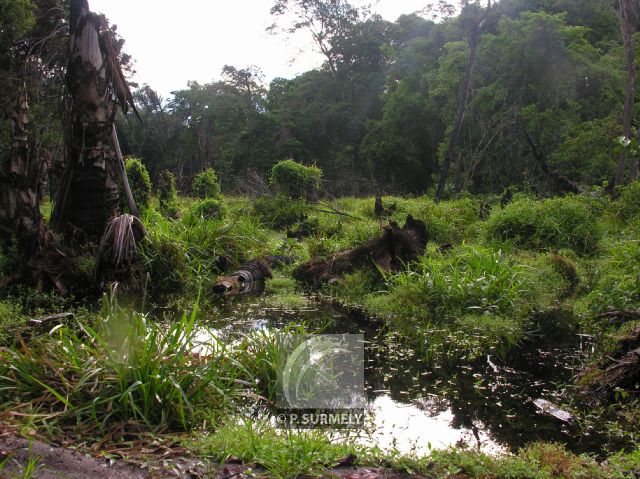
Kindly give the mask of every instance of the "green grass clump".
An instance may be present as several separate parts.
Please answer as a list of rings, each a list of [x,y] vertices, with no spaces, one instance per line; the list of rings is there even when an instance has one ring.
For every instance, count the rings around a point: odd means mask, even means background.
[[[480,221],[480,205],[478,201],[470,198],[464,198],[436,203],[430,198],[420,198],[414,212],[414,217],[426,222],[429,240],[440,244],[447,243],[458,243],[464,240],[473,239],[477,234],[473,227]]]
[[[522,338],[525,318],[530,308],[522,281],[521,267],[501,252],[487,247],[480,247],[463,244],[446,253],[439,253],[432,247],[417,265],[409,265],[405,271],[387,276],[388,294],[369,294],[364,301],[365,308],[370,314],[390,320],[394,327],[408,336],[427,359],[444,359],[451,361],[461,358],[469,359],[491,351],[504,353]]]
[[[206,198],[194,204],[190,209],[189,213],[190,217],[187,221],[196,221],[204,219],[206,220],[219,219],[224,216],[224,206],[220,200],[212,198]]]
[[[511,314],[517,305],[521,290],[521,284],[518,274],[518,268],[500,252],[484,247],[461,245],[449,254],[429,254],[424,256],[416,267],[411,267],[400,273],[389,277],[389,283],[392,291],[396,288],[414,290],[418,293],[420,300],[417,305],[422,307],[431,320],[439,320],[469,312],[499,314]]]
[[[622,189],[614,207],[616,212],[616,215],[623,220],[628,221],[637,217],[640,213],[640,181],[636,181]]]
[[[11,343],[15,338],[15,334],[17,329],[26,325],[27,319],[22,313],[22,309],[18,303],[10,299],[0,300],[0,345],[5,345]]]
[[[538,201],[526,199],[520,199],[493,213],[488,220],[486,230],[489,238],[499,241],[511,241],[517,246],[536,250],[569,248],[580,254],[591,254],[595,252],[602,235],[602,229],[597,220],[596,208],[587,198],[575,196],[570,197],[554,198]]]
[[[308,211],[308,206],[305,200],[299,199],[292,199],[282,195],[277,195],[273,197],[263,197],[256,199],[253,205],[254,213],[262,224],[271,228],[280,229],[290,227],[303,219]]]
[[[638,266],[640,262],[640,242],[637,237],[619,240],[612,245],[605,259],[599,262],[591,289],[584,299],[583,303],[589,313],[596,314],[611,310],[640,310],[640,271]]]
[[[319,430],[306,431],[286,430],[277,430],[267,421],[254,421],[243,418],[229,418],[226,424],[211,434],[187,441],[185,445],[200,454],[219,462],[223,462],[232,457],[240,459],[246,463],[265,468],[271,477],[282,479],[319,476],[327,469],[337,464],[349,454],[358,454],[359,448],[345,442],[337,443],[332,441],[325,431]]]
[[[147,229],[148,235],[142,246],[143,258],[145,262],[145,269],[149,274],[152,297],[161,297],[167,294],[180,293],[189,282],[191,273],[189,266],[189,258],[183,244],[173,235],[159,228]]]
[[[558,478],[569,479],[589,478],[596,479],[632,477],[624,475],[615,467],[602,467],[591,457],[573,455],[559,445],[543,443],[535,443],[519,451],[517,455],[511,456],[491,456],[470,450],[453,449],[438,451],[433,451],[429,457],[430,462],[421,461],[414,467],[420,472],[429,472],[436,478],[453,477],[463,473],[465,477],[476,478],[484,478],[495,477],[515,479],[554,479]]]
[[[237,379],[242,373],[242,367],[230,358],[223,344],[210,334],[201,354],[193,351],[199,344],[194,313],[168,325],[151,322],[142,314],[125,312],[105,296],[102,319],[93,327],[80,321],[75,327],[63,325],[55,328],[47,335],[36,338],[18,348],[0,348],[0,375],[3,379],[3,386],[0,390],[0,400],[5,410],[30,412],[36,422],[42,417],[50,425],[54,423],[62,427],[78,427],[85,431],[104,431],[115,427],[127,430],[166,431],[188,430],[201,424],[211,410],[222,410],[231,398],[238,394],[243,387]]]

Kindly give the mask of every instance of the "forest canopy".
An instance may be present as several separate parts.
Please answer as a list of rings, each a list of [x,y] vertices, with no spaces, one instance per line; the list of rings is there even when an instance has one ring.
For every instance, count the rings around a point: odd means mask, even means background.
[[[636,175],[635,140],[625,149],[619,137],[634,138],[633,95],[625,107],[625,81],[628,88],[628,49],[636,44],[638,18],[633,8],[625,18],[624,2],[593,0],[503,0],[499,2],[462,2],[462,9],[444,9],[435,15],[404,14],[393,22],[345,2],[277,0],[272,7],[273,32],[307,30],[325,60],[322,66],[291,79],[275,78],[267,84],[258,66],[224,66],[219,80],[204,84],[193,81],[164,100],[150,85],[134,86],[133,97],[142,118],[118,116],[117,123],[123,154],[140,158],[156,183],[161,171],[172,171],[180,189],[187,192],[197,174],[209,168],[215,169],[224,192],[233,191],[255,172],[266,181],[273,165],[286,159],[323,169],[323,188],[334,194],[400,193],[423,194],[439,185],[441,195],[498,192],[511,185],[523,185],[545,193],[572,191],[579,185],[613,185],[620,154],[632,159],[625,163],[627,179]],[[63,167],[62,119],[64,92],[61,76],[64,66],[67,0],[2,0],[1,58],[2,156],[8,156],[8,120],[17,84],[25,80],[30,91],[32,132],[29,139],[58,174]],[[119,53],[125,73],[131,68],[129,56]],[[124,42],[112,28],[120,52]],[[625,31],[631,34],[631,44],[625,44]],[[283,18],[297,19],[286,25]]]

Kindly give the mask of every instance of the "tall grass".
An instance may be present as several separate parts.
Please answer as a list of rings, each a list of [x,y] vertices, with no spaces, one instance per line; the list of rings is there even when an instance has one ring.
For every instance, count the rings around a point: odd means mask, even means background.
[[[74,425],[85,429],[103,431],[112,427],[150,431],[187,430],[201,423],[204,414],[213,409],[221,410],[248,386],[238,378],[245,374],[241,365],[227,352],[227,348],[212,335],[205,355],[194,353],[198,332],[195,327],[195,313],[182,316],[179,321],[166,325],[150,321],[143,314],[126,312],[112,299],[105,297],[101,319],[94,326],[78,321],[75,326],[59,325],[47,335],[22,344],[19,348],[0,348],[0,400],[5,410],[15,412],[28,411],[44,420],[64,426]]]
[[[437,320],[464,312],[509,314],[514,310],[521,290],[517,267],[499,251],[495,251],[488,248],[463,245],[450,254],[424,255],[417,267],[409,267],[398,274],[388,277],[388,283],[392,289],[403,289],[416,291],[420,300],[420,305],[431,318]]]
[[[500,241],[511,241],[517,246],[536,250],[569,248],[580,254],[591,254],[595,252],[602,235],[602,226],[597,222],[598,216],[602,212],[599,205],[585,197],[571,196],[560,198],[553,198],[540,201],[533,201],[529,199],[519,199],[508,205],[502,210],[494,212],[488,220],[486,230],[489,238]]]

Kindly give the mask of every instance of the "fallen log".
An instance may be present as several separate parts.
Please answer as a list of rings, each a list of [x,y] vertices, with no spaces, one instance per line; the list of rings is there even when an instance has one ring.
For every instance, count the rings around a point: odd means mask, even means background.
[[[298,280],[308,284],[316,285],[333,280],[345,273],[356,268],[374,264],[384,271],[391,271],[400,269],[405,264],[420,257],[424,252],[427,241],[427,232],[425,223],[408,215],[404,227],[400,228],[397,223],[391,222],[383,228],[382,234],[355,248],[339,253],[328,259],[314,259],[297,267],[293,272],[293,276]]]
[[[287,256],[277,255],[272,255],[262,259],[252,260],[246,263],[230,275],[218,278],[213,288],[214,293],[226,296],[230,296],[239,294],[258,293],[264,291],[264,281],[272,277],[271,267],[277,267],[291,263],[293,259]]]
[[[597,319],[608,319],[610,323],[620,323],[628,321],[640,320],[640,311],[618,310],[611,310],[599,314],[594,317]]]

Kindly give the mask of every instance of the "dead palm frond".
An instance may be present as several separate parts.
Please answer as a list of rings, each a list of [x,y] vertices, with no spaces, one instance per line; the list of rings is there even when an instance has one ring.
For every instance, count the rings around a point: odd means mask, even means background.
[[[101,283],[104,275],[107,271],[117,271],[123,264],[134,262],[138,257],[138,253],[137,244],[146,234],[145,228],[138,218],[130,214],[124,214],[115,217],[110,220],[101,239],[97,253],[96,270],[96,274]]]

